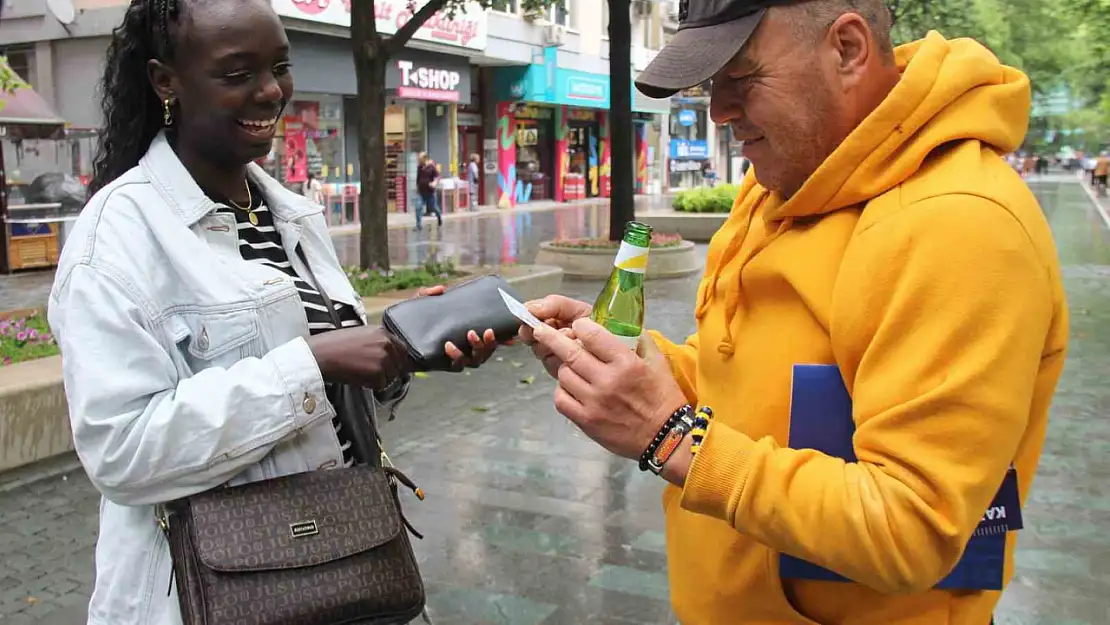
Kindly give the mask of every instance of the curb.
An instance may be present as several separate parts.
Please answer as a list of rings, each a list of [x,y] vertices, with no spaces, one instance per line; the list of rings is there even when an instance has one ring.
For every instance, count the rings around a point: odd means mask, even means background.
[[[76,462],[62,378],[62,357],[56,356],[7,366],[0,380],[0,493],[38,480],[72,471]],[[462,281],[483,275],[498,274],[515,287],[524,299],[535,299],[560,290],[564,274],[560,267],[536,265],[519,265],[499,267],[459,267],[468,274]],[[381,315],[390,305],[405,300],[404,296],[363,298],[368,321],[373,324],[380,323]],[[46,463],[57,461],[58,465],[47,470]],[[72,459],[67,465],[64,460],[67,455]],[[31,476],[20,476],[24,471]]]
[[[650,226],[657,232],[668,234],[678,233],[684,240],[699,243],[708,243],[729,217],[730,213],[690,213],[675,211],[654,211],[637,214],[636,219]]]
[[[554,245],[550,242],[541,242],[536,261],[548,265],[557,265],[563,268],[564,274],[567,278],[583,280],[606,280],[613,268],[614,249],[568,248]],[[696,252],[695,242],[683,241],[679,246],[655,248],[651,250],[645,280],[653,280],[684,277],[703,271],[703,264]]]
[[[1103,206],[1102,203],[1092,188],[1091,189],[1085,180],[1080,179],[1078,182],[1087,194],[1092,203],[1108,229],[1110,229],[1110,215]]]

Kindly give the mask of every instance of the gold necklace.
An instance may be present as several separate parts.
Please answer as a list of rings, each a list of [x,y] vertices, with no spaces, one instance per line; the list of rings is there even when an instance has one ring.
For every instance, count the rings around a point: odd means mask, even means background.
[[[248,202],[246,207],[241,206],[229,197],[228,200],[232,206],[247,213],[248,220],[253,226],[257,226],[259,222],[258,217],[254,211],[253,204],[253,200],[249,183],[244,182],[248,196]]]

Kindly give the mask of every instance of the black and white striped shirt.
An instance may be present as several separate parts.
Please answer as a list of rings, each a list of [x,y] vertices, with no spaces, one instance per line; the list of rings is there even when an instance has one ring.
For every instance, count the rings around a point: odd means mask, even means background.
[[[239,250],[244,260],[273,267],[292,277],[303,304],[310,334],[314,335],[337,328],[317,288],[296,273],[283,247],[279,233],[275,230],[273,216],[266,206],[260,189],[251,183],[250,190],[252,201],[250,211],[236,208],[225,198],[213,197],[214,201],[222,205],[217,212],[234,213],[237,224]],[[333,301],[338,318],[344,328],[362,325],[362,321],[351,305]],[[351,445],[342,432],[342,425],[336,415],[333,422],[343,453],[345,466],[351,466],[354,460],[350,449]],[[327,384],[325,388],[330,401],[335,404],[334,392],[336,388],[334,384]],[[252,224],[249,216],[253,213],[257,219],[257,224]]]

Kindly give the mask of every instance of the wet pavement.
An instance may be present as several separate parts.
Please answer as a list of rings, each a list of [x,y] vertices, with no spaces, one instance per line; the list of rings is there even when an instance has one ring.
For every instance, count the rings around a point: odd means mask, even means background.
[[[430,260],[452,260],[457,265],[490,266],[531,263],[535,258],[540,242],[557,238],[592,237],[606,235],[608,231],[608,201],[589,200],[570,204],[540,203],[536,206],[523,206],[513,210],[484,210],[478,213],[450,214],[441,228],[430,218],[426,219],[424,231],[412,231],[413,216],[390,214],[389,241],[392,262],[396,265],[418,265]],[[0,311],[42,307],[48,301],[54,270],[35,270],[0,276]],[[333,238],[341,263],[355,266],[359,260],[357,228],[339,227],[334,230]],[[639,213],[669,210],[671,196],[637,196],[636,209]]]
[[[426,490],[427,502],[406,499],[406,512],[427,538],[415,544],[436,624],[585,624],[661,625],[675,622],[668,605],[659,481],[602,452],[553,411],[551,401],[552,384],[523,348],[513,347],[472,375],[435,374],[417,381],[399,419],[383,428],[395,461]],[[1064,179],[1033,183],[1056,233],[1073,315],[1071,352],[1055,403],[1041,466],[1025,513],[1026,529],[1020,534],[1016,576],[997,613],[999,625],[1102,625],[1110,621],[1110,493],[1104,485],[1110,474],[1110,390],[1103,379],[1110,370],[1110,231],[1078,184]],[[79,470],[0,493],[0,623],[78,624],[90,587],[97,495],[83,474]],[[534,241],[555,235],[560,227],[580,233],[605,223],[603,216],[580,208],[581,216],[569,213],[475,222],[442,239],[404,236],[402,253],[416,260],[444,253],[471,262],[513,258],[526,263]],[[649,324],[678,339],[692,330],[696,277],[648,283]],[[589,300],[600,290],[599,282],[565,282],[565,293]]]

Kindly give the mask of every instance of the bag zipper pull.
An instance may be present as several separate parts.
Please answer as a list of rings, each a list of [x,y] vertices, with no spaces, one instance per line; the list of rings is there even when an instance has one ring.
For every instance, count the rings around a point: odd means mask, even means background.
[[[155,508],[157,522],[168,542],[169,534],[168,511],[164,505],[159,504]],[[173,561],[171,553],[171,568],[166,596],[171,597],[175,574],[176,565]]]
[[[425,498],[425,494],[422,488],[418,487],[414,482],[398,469],[390,463],[389,466],[383,466],[383,470],[392,478],[398,481],[411,490],[417,498],[422,502]],[[383,456],[385,455],[383,451]]]
[[[383,470],[394,487],[394,496],[397,500],[399,513],[402,521],[406,528],[417,538],[422,540],[424,536],[414,528],[405,515],[397,496],[395,487],[397,482],[401,483],[411,490],[418,499],[423,501],[425,497],[423,490],[417,486],[412,480],[399,470],[392,466],[383,466]]]

